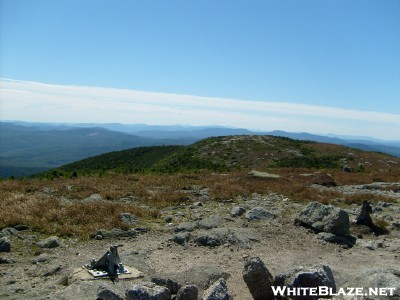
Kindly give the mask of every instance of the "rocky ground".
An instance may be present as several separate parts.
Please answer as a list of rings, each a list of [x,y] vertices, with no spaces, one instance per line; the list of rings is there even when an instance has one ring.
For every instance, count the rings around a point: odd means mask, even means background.
[[[353,224],[362,206],[358,205],[344,206],[339,201],[331,211],[337,213],[341,207],[350,219],[349,233],[344,228],[335,229],[319,224],[325,220],[321,211],[313,211],[310,222],[302,212],[306,206],[278,194],[254,194],[250,197],[242,197],[221,201],[209,200],[207,187],[194,186],[188,191],[192,196],[192,204],[163,208],[161,220],[152,224],[138,220],[128,214],[124,217],[133,225],[131,230],[99,231],[92,239],[84,241],[73,238],[51,238],[41,242],[48,237],[21,226],[2,230],[0,261],[0,299],[96,299],[99,286],[104,284],[123,296],[127,288],[139,282],[150,281],[155,278],[168,279],[180,285],[195,284],[199,290],[199,300],[212,283],[221,278],[225,279],[229,293],[233,299],[253,299],[242,274],[246,260],[259,256],[273,277],[296,267],[309,267],[322,264],[330,267],[337,287],[368,287],[372,285],[397,287],[396,295],[391,299],[400,299],[400,195],[398,190],[383,188],[389,183],[376,183],[371,185],[327,187],[313,186],[319,189],[338,189],[344,193],[372,193],[389,194],[397,199],[395,203],[383,202],[373,203],[371,216],[375,219],[384,220],[388,233],[377,237],[366,226]],[[142,276],[136,279],[117,279],[113,282],[109,279],[88,280],[81,276],[81,267],[93,258],[99,259],[113,244],[124,244],[119,249],[119,255],[123,264],[141,272]],[[390,183],[392,188],[394,184],[400,187],[400,183]],[[341,241],[342,237],[350,242]],[[7,247],[8,242],[10,246],[9,253]]]

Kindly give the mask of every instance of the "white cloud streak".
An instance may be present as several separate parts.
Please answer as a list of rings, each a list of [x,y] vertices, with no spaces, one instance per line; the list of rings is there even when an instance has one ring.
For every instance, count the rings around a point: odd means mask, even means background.
[[[304,131],[314,133],[331,133],[353,135],[362,135],[388,139],[400,139],[400,115],[370,111],[344,109],[340,108],[265,101],[258,101],[205,97],[189,95],[158,93],[133,90],[97,87],[55,85],[33,82],[5,79],[0,79],[0,115],[2,120],[19,120],[45,122],[98,122],[141,123],[167,125],[173,124],[208,125],[221,125],[263,130],[273,130],[278,129],[297,132]]]

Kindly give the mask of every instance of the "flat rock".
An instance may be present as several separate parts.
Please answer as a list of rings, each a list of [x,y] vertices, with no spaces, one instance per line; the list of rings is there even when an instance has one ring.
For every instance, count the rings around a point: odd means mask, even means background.
[[[247,174],[256,178],[274,179],[277,179],[281,177],[280,175],[264,172],[253,170],[251,171]]]
[[[44,248],[54,248],[62,246],[62,244],[60,240],[57,236],[51,236],[47,238],[40,241],[36,243],[39,247]]]
[[[143,283],[136,284],[131,287],[127,289],[125,295],[127,300],[170,300],[171,298],[171,293],[169,289],[165,287],[155,285],[150,283],[142,282]]]
[[[273,220],[275,217],[275,215],[265,209],[266,208],[260,207],[256,207],[246,212],[245,217],[248,221],[263,220]]]

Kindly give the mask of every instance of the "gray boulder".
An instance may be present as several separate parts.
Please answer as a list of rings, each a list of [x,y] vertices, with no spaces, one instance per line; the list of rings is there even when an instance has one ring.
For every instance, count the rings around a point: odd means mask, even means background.
[[[51,236],[49,237],[38,242],[37,241],[37,246],[41,247],[42,248],[54,248],[62,246],[62,244],[60,240],[57,236]]]
[[[9,236],[14,235],[18,233],[18,230],[14,228],[8,227],[4,228],[0,231],[0,237]]]
[[[333,292],[336,292],[336,284],[331,270],[329,266],[323,265],[319,265],[308,268],[303,267],[299,267],[284,273],[278,274],[275,278],[273,286],[285,286],[289,288],[308,287],[312,287],[325,286],[332,289]],[[304,300],[317,300],[319,297],[315,296],[306,295],[301,298]]]
[[[254,300],[258,300],[273,299],[273,293],[271,287],[273,284],[273,277],[269,271],[265,266],[262,260],[258,257],[254,257],[246,260],[243,272],[242,273],[243,278]]]
[[[212,233],[208,232],[198,236],[195,240],[195,241],[198,245],[210,247],[216,247],[221,245],[222,243],[219,237]]]
[[[97,299],[100,300],[122,300],[124,299],[123,295],[120,294],[107,284],[102,284],[98,287],[97,292]]]
[[[331,205],[326,205],[316,202],[311,202],[303,209],[300,215],[300,224],[313,230],[317,232],[324,232],[331,233],[335,235],[344,236],[350,236],[349,228],[350,226],[349,217],[348,213],[341,209],[336,208]]]
[[[232,216],[237,217],[243,215],[245,212],[246,211],[245,208],[238,206],[236,206],[232,208],[230,213]]]
[[[180,245],[183,245],[187,243],[190,237],[190,233],[188,232],[177,232],[170,240]]]
[[[167,279],[159,277],[154,277],[150,280],[154,283],[159,286],[163,286],[167,288],[171,291],[172,294],[177,294],[178,291],[181,287],[181,285],[177,282],[171,279],[167,278]]]
[[[142,282],[142,283],[134,285],[126,290],[125,296],[127,300],[171,300],[171,292],[168,288],[160,286],[155,285],[154,283]]]
[[[198,293],[199,293],[198,289],[196,285],[185,285],[178,290],[178,292],[176,296],[176,300],[197,300],[198,298]]]
[[[137,224],[139,220],[138,217],[130,213],[121,213],[120,216],[121,222],[129,226],[133,226]]]
[[[232,299],[229,293],[228,294],[228,289],[225,280],[222,278],[220,278],[204,292],[202,300],[230,300]]]
[[[273,220],[275,216],[275,215],[266,210],[265,208],[261,207],[256,207],[246,212],[245,217],[248,221],[261,220]]]
[[[390,290],[386,290],[387,296],[382,295],[380,296],[368,296],[364,299],[368,300],[395,299],[400,299],[400,270],[392,269],[376,269],[372,270],[368,270],[364,272],[358,276],[353,277],[350,281],[345,283],[343,286],[359,287],[363,287],[366,292],[370,288],[395,288],[392,295],[389,294]]]
[[[10,240],[6,237],[2,237],[1,239],[0,237],[0,252],[10,252],[11,250],[11,244]]]

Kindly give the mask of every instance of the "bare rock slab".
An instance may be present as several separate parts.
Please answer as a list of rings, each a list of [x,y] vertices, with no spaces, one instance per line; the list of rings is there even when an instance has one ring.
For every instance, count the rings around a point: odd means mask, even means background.
[[[142,282],[142,283],[134,285],[126,290],[125,296],[127,300],[171,300],[171,293],[168,288],[156,285],[154,283]]]
[[[60,240],[57,236],[51,236],[38,242],[37,243],[38,246],[42,248],[56,248],[62,246],[62,242]]]
[[[248,221],[265,220],[273,220],[275,217],[276,216],[264,208],[262,207],[255,207],[250,210],[246,212],[245,217]]]

